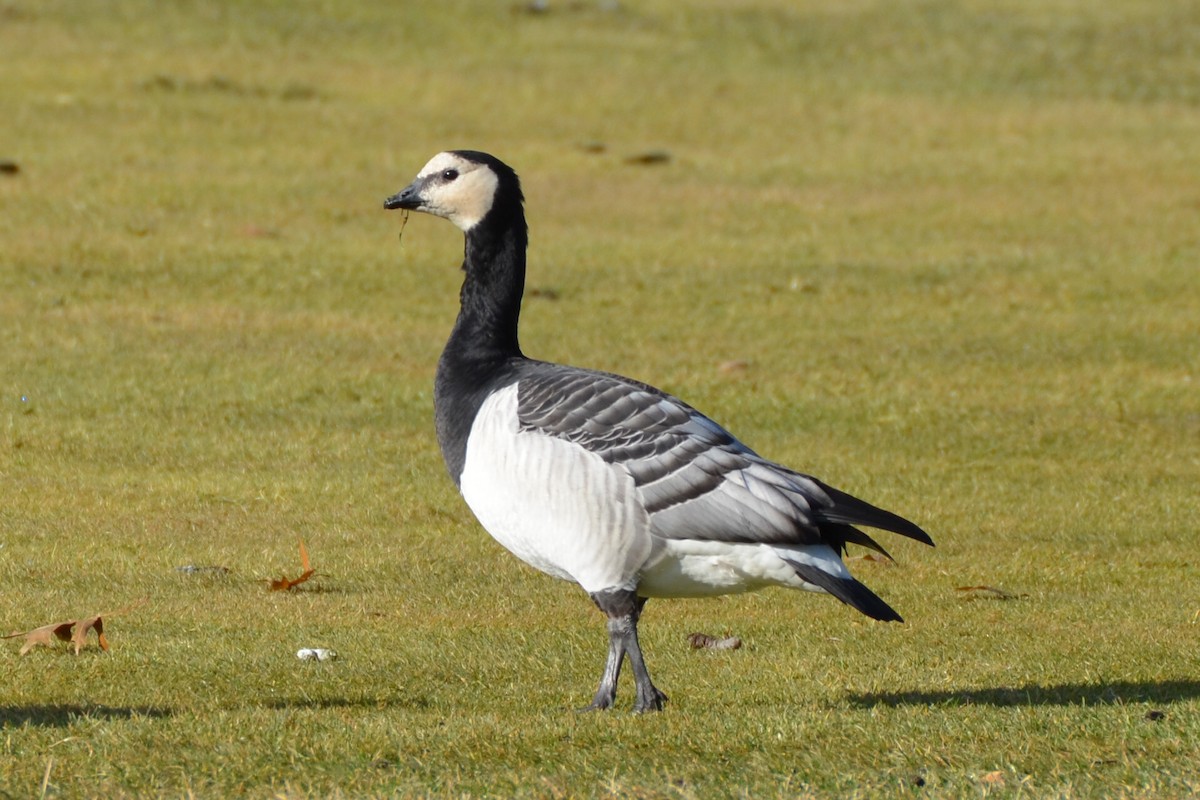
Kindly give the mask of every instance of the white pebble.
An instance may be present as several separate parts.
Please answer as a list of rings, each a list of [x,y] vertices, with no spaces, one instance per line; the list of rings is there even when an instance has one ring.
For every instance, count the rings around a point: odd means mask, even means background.
[[[302,648],[296,652],[296,657],[301,660],[306,660],[327,661],[336,659],[338,655],[336,651],[322,648]]]

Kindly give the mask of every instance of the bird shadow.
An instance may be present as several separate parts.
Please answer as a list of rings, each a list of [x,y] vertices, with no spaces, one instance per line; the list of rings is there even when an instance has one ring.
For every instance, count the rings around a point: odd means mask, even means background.
[[[14,727],[19,727],[27,724],[39,727],[66,727],[80,719],[127,720],[139,717],[156,719],[171,716],[174,712],[169,709],[152,706],[117,706],[66,704],[48,704],[44,705],[10,706],[0,705],[0,729]]]
[[[1096,683],[1027,684],[1021,686],[955,690],[853,693],[847,696],[848,703],[857,707],[944,706],[984,705],[998,707],[1071,706],[1100,706],[1142,702],[1169,703],[1200,698],[1200,680],[1164,680],[1160,681],[1123,681]]]
[[[385,699],[367,698],[331,697],[329,698],[287,698],[275,699],[257,704],[257,707],[272,710],[309,710],[313,711],[334,710],[350,710],[379,711],[398,708],[424,708],[430,705],[428,701],[422,698],[409,699],[403,698],[393,698]]]

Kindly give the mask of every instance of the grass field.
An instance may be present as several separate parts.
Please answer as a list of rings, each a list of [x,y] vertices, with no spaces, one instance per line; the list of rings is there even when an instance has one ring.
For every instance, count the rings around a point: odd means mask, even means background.
[[[111,650],[20,649],[20,639],[0,642],[0,797],[1185,797],[1200,791],[1200,6],[1190,2],[663,0],[606,4],[554,0],[538,15],[504,0],[419,3],[0,1],[0,280],[0,631],[16,631],[147,602],[104,621]],[[873,624],[832,600],[779,591],[717,600],[650,603],[641,629],[652,672],[672,700],[664,714],[609,713],[576,715],[596,686],[606,645],[602,618],[579,590],[528,570],[483,534],[446,478],[432,433],[432,369],[456,311],[461,237],[448,223],[414,215],[405,229],[380,207],[439,149],[485,148],[523,174],[533,239],[522,343],[530,355],[622,372],[678,393],[763,453],[918,521],[939,547],[887,540],[898,565],[855,560],[850,567],[907,618],[905,626]],[[264,579],[298,573],[301,537],[320,575],[289,593],[268,593]],[[735,652],[692,652],[685,638],[696,631],[741,636]],[[336,648],[337,662],[299,662],[299,647]]]

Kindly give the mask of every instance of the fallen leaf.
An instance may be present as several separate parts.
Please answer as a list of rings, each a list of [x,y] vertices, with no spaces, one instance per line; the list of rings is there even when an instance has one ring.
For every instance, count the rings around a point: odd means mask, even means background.
[[[637,165],[651,165],[664,164],[671,161],[671,155],[668,151],[662,150],[653,150],[631,155],[625,158],[625,163]]]
[[[1001,588],[984,585],[977,585],[973,586],[966,586],[956,587],[954,591],[969,593],[967,599],[973,599],[977,597],[990,597],[1001,600],[1013,600],[1029,597],[1026,593],[1017,594]]]
[[[845,561],[862,561],[885,565],[886,566],[896,566],[895,560],[871,553],[866,553],[860,555],[847,557]]]
[[[749,367],[749,363],[744,360],[729,360],[723,362],[718,365],[718,371],[722,374],[733,374],[745,372]]]
[[[102,616],[98,615],[91,618],[77,621],[74,633],[71,638],[75,654],[78,655],[80,651],[86,644],[88,630],[95,630],[99,646],[105,651],[109,651],[109,645],[104,633]]]
[[[72,628],[77,624],[75,620],[65,622],[49,624],[26,632],[15,632],[2,637],[6,639],[24,636],[25,641],[20,651],[20,655],[25,655],[34,647],[38,645],[49,646],[53,644],[53,639],[57,638],[63,641],[72,641]]]
[[[311,568],[308,552],[302,540],[299,540],[299,546],[303,572],[297,577],[293,579],[286,578],[286,574],[279,579],[267,579],[270,591],[284,591],[289,590],[307,581],[317,573]]]
[[[693,649],[737,650],[742,646],[742,640],[737,637],[718,638],[701,632],[696,632],[688,635],[688,641]]]
[[[994,785],[1003,785],[1005,782],[1005,777],[1004,772],[1000,770],[996,770],[985,774],[979,777],[979,781],[982,783]]]
[[[55,639],[72,643],[76,656],[86,645],[87,635],[92,629],[96,632],[98,644],[102,650],[107,651],[111,648],[104,633],[103,618],[125,613],[145,603],[149,597],[144,597],[134,603],[119,610],[82,618],[44,625],[29,631],[13,633],[1,636],[0,639],[24,637],[25,641],[18,655],[24,656],[36,646],[52,646]]]

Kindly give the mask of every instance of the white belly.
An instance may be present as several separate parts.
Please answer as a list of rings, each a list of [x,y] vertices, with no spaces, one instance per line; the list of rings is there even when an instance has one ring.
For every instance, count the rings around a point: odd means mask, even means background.
[[[519,432],[517,421],[517,387],[513,385],[487,398],[473,424],[460,483],[464,498],[485,529],[505,547],[531,566],[551,575],[579,583],[588,593],[610,588],[634,588],[639,571],[652,551],[648,520],[629,475],[582,448],[564,440],[532,432]]]

